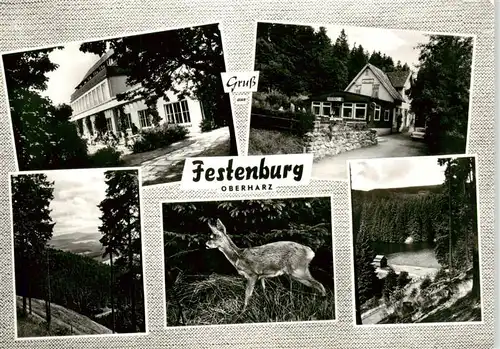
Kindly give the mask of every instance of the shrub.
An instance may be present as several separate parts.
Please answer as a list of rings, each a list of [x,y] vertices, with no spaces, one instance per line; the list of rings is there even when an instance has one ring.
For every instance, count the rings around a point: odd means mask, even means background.
[[[400,288],[402,288],[408,284],[411,280],[411,278],[409,278],[409,276],[408,272],[404,271],[401,271],[397,279],[397,286]]]
[[[448,274],[444,268],[440,268],[436,274],[435,274],[434,278],[434,282],[436,282],[446,277],[448,277]]]
[[[419,289],[424,290],[430,286],[432,282],[429,276],[426,276],[422,282]]]
[[[169,127],[168,125],[163,125],[165,126],[157,127],[151,130],[141,132],[139,137],[134,144],[130,147],[133,152],[136,153],[144,152],[157,149],[163,147],[165,147],[175,142],[182,140],[186,138],[189,132],[187,128],[180,126]]]
[[[89,160],[91,167],[114,167],[118,166],[123,165],[124,162],[120,159],[122,153],[111,147],[107,147],[98,150],[97,152],[89,156]]]
[[[202,132],[207,132],[218,128],[218,126],[214,120],[212,119],[203,119],[201,123],[200,122],[200,127]]]
[[[290,107],[290,101],[289,97],[284,94],[277,91],[273,91],[267,95],[266,98],[266,102],[268,102],[272,109],[280,109],[278,108],[289,109]]]

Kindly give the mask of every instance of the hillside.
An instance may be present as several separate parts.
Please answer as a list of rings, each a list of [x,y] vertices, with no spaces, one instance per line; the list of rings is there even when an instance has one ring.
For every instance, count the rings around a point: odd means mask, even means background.
[[[389,197],[398,196],[417,195],[438,194],[443,192],[442,185],[434,185],[430,186],[416,186],[396,188],[379,189],[375,189],[367,191],[357,190],[351,190],[364,197]]]
[[[472,268],[466,272],[462,272],[449,280],[445,277],[437,277],[426,286],[422,286],[423,280],[421,279],[407,285],[403,291],[403,296],[397,300],[393,299],[389,304],[384,304],[376,309],[372,309],[363,321],[364,324],[371,323],[376,319],[376,313],[379,313],[379,323],[433,323],[480,321],[481,319],[481,304],[480,300],[473,297],[471,292],[472,288]]]
[[[45,318],[45,301],[38,299],[32,299],[32,313],[25,317],[21,315],[22,303],[22,297],[17,296],[17,310],[18,308],[17,325],[18,337],[58,336],[67,335],[81,335],[104,334],[112,334],[111,330],[104,326],[95,322],[89,318],[74,311],[53,303],[51,305],[51,331],[47,332]]]

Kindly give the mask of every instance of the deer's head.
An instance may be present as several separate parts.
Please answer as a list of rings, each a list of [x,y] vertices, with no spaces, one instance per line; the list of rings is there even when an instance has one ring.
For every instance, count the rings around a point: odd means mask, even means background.
[[[209,221],[208,224],[211,231],[210,238],[211,239],[206,242],[206,247],[211,249],[215,248],[219,248],[221,246],[225,245],[227,242],[226,229],[222,222],[218,218],[215,226],[211,225]]]

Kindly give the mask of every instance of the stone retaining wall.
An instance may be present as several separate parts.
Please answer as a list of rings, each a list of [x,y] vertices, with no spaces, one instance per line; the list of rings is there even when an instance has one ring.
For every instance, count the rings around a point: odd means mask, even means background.
[[[368,128],[365,123],[356,122],[334,121],[326,120],[328,121],[316,121],[313,130],[305,135],[305,151],[313,154],[314,161],[327,156],[336,155],[348,151],[377,144],[377,135],[375,131]]]

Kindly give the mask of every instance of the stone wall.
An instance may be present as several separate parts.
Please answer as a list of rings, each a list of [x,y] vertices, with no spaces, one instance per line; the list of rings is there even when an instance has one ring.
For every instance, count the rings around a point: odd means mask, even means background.
[[[324,157],[334,155],[355,149],[371,146],[377,144],[377,136],[375,131],[368,128],[365,123],[356,122],[334,121],[326,120],[328,121],[316,121],[313,130],[305,135],[305,152],[312,153],[315,161]]]

